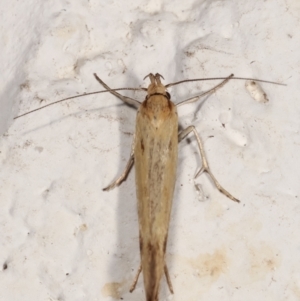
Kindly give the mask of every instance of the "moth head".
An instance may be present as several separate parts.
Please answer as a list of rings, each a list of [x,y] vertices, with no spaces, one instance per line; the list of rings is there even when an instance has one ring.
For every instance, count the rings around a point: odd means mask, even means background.
[[[149,78],[151,83],[150,84],[148,87],[148,95],[151,95],[157,93],[166,95],[167,93],[166,88],[161,82],[161,78],[164,79],[163,76],[157,73],[155,75],[151,73],[144,78],[145,80],[148,76]]]

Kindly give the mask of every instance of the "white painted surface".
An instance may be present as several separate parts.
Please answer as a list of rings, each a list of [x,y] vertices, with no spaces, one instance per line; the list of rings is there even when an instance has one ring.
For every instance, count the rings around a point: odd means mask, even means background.
[[[179,107],[182,128],[193,123],[201,134],[212,170],[223,186],[242,201],[237,205],[220,194],[205,175],[198,178],[205,200],[195,191],[193,177],[200,163],[194,137],[180,145],[178,176],[169,239],[167,260],[175,292],[171,297],[163,279],[160,300],[300,300],[300,257],[299,112],[300,49],[299,28],[300,5],[297,0],[275,1],[113,1],[13,1],[1,4],[1,54],[0,127],[3,134],[0,140],[0,243],[0,266],[0,300],[86,300],[145,300],[141,278],[132,295],[128,291],[139,265],[138,230],[133,172],[121,187],[108,193],[101,190],[123,170],[128,158],[135,120],[135,111],[108,94],[68,101],[13,121],[14,116],[53,101],[72,95],[101,89],[91,74],[95,71],[111,87],[148,85],[141,79],[150,72],[160,72],[165,78],[167,83],[187,78],[235,75],[260,78],[287,83],[287,87],[261,84],[270,101],[265,104],[255,102],[247,92],[242,81],[232,81],[205,101]],[[175,102],[192,96],[216,84],[202,82],[175,87],[170,92]],[[136,98],[143,99],[144,95],[136,94]]]

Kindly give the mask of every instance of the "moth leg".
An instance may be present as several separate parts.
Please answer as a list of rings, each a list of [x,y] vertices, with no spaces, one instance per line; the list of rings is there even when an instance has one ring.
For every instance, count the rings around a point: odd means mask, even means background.
[[[232,74],[229,76],[220,83],[214,87],[209,90],[198,95],[180,102],[176,104],[177,107],[185,104],[194,102],[198,100],[200,98],[213,93],[217,90],[224,86],[234,75]]]
[[[130,157],[126,165],[125,169],[119,177],[107,187],[103,188],[103,191],[107,191],[112,189],[121,184],[127,177],[134,163],[134,156],[135,134],[133,140],[131,147],[131,150]]]
[[[140,274],[142,270],[142,266],[141,264],[134,279],[132,286],[130,288],[130,293],[131,293],[133,292],[135,288]]]
[[[174,294],[173,286],[172,285],[168,270],[167,266],[165,264],[164,269],[164,270],[168,286],[171,293]]]
[[[124,102],[137,108],[140,106],[141,102],[138,101],[138,100],[128,97],[122,95],[115,91],[114,91],[98,77],[96,73],[94,73],[94,76],[99,83],[112,94],[116,96],[118,98]]]
[[[196,173],[195,179],[199,174],[203,172],[207,172],[210,176],[218,190],[230,199],[236,202],[240,202],[238,199],[233,196],[226,190],[221,186],[214,176],[210,170],[206,157],[204,150],[203,144],[194,126],[189,126],[179,134],[178,139],[179,142],[185,138],[190,132],[193,132],[196,138],[200,152],[202,160],[202,166],[200,170]]]

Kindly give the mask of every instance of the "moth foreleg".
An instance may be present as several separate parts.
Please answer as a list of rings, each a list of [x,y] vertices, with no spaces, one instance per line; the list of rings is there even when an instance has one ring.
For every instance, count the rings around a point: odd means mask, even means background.
[[[233,196],[226,190],[221,186],[214,176],[210,170],[206,157],[204,150],[203,144],[194,126],[190,126],[184,130],[179,134],[178,139],[179,142],[185,138],[190,132],[193,132],[196,138],[200,152],[200,153],[202,160],[202,166],[195,176],[195,179],[200,173],[204,172],[207,172],[210,176],[218,190],[226,196],[232,200],[236,202],[240,202],[238,199]]]
[[[169,274],[168,269],[165,263],[164,270],[168,286],[171,293],[174,294],[174,292],[173,288]]]
[[[140,274],[142,270],[142,265],[140,265],[140,266],[135,277],[132,285],[130,289],[130,293],[131,293],[133,292],[135,288]]]
[[[124,102],[137,108],[139,107],[141,103],[137,100],[129,97],[124,96],[119,93],[115,91],[114,91],[98,77],[96,73],[94,73],[94,76],[99,83],[112,94],[116,96],[118,98]]]
[[[229,76],[220,83],[214,87],[209,90],[198,95],[180,102],[175,105],[178,107],[185,104],[190,103],[196,102],[199,99],[203,97],[214,93],[219,89],[225,85],[234,75],[232,74]]]
[[[130,157],[126,165],[125,169],[119,177],[112,183],[108,186],[104,188],[103,187],[103,191],[107,191],[112,189],[121,184],[127,177],[134,163],[134,151],[135,135],[134,135],[132,144],[131,149]]]

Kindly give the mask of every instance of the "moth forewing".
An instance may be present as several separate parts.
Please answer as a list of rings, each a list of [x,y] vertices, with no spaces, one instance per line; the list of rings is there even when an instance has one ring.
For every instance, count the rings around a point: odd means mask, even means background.
[[[147,301],[154,301],[158,300],[160,282],[166,268],[165,261],[165,256],[172,202],[176,176],[178,141],[178,119],[176,106],[171,102],[164,86],[160,83],[158,75],[154,77],[150,77],[152,83],[149,87],[147,97],[138,110],[136,124],[136,132],[134,153],[135,159],[136,185],[138,204],[138,210],[140,233],[140,243],[141,265],[142,268]]]

